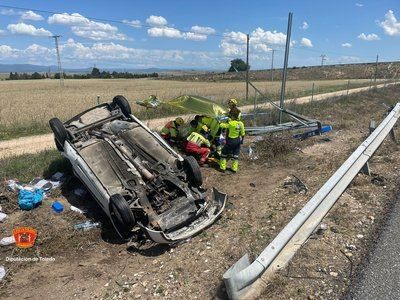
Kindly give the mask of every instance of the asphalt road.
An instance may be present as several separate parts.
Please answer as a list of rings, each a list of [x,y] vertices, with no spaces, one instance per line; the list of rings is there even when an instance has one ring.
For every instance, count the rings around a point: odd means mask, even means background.
[[[394,206],[382,231],[378,239],[375,247],[370,254],[370,257],[361,275],[360,279],[347,299],[365,300],[372,299],[400,299],[400,200],[398,199]]]

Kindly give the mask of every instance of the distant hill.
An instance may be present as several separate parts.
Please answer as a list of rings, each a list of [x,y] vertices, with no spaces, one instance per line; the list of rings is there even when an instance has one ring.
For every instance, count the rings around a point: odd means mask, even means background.
[[[375,70],[375,63],[359,63],[357,64],[341,64],[333,65],[292,67],[288,68],[287,75],[288,80],[325,80],[348,79],[369,79],[374,78]],[[209,81],[213,82],[222,81],[244,81],[245,76],[244,72],[237,73],[235,72],[209,72],[201,74],[167,74],[160,79],[167,79],[187,81]],[[378,63],[377,74],[377,78],[392,79],[400,78],[400,61],[394,62],[384,62]],[[249,77],[251,81],[260,81],[271,80],[272,75],[274,80],[281,80],[282,76],[282,69],[274,69],[271,75],[271,70],[251,70],[249,73]]]

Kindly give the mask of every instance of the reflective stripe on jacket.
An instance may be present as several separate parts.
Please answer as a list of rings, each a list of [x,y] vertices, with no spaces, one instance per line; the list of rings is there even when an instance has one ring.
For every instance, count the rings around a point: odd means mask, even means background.
[[[245,129],[244,124],[242,121],[234,120],[229,120],[228,123],[221,123],[220,126],[222,128],[228,129],[228,133],[227,137],[230,138],[235,139],[233,138],[243,137],[245,134]]]
[[[202,135],[196,132],[193,132],[188,136],[187,141],[190,142],[197,144],[199,146],[203,145],[203,144],[209,147],[211,146],[209,140],[207,139]]]

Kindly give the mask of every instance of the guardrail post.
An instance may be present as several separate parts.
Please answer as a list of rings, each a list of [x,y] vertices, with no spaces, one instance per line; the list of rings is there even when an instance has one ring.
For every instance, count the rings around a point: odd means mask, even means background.
[[[369,164],[367,161],[366,164],[361,168],[360,173],[370,176],[371,176],[371,174]]]

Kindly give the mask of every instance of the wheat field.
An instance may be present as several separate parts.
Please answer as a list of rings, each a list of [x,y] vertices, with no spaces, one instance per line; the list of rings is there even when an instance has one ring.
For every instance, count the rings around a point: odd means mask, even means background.
[[[66,80],[63,88],[59,87],[59,80],[48,80],[38,80],[0,81],[0,127],[4,129],[15,127],[26,127],[33,124],[45,126],[50,118],[55,117],[65,120],[82,111],[95,105],[99,95],[101,102],[109,101],[117,94],[123,95],[130,100],[134,111],[140,111],[144,109],[134,103],[138,100],[143,100],[152,94],[156,95],[162,100],[168,100],[183,94],[199,95],[220,102],[232,97],[243,99],[245,95],[245,82],[187,82],[167,80],[141,79],[100,79],[78,80]],[[287,86],[287,97],[300,96],[311,93],[312,81],[288,81]],[[315,81],[315,93],[331,91],[346,88],[348,80]],[[281,82],[256,82],[255,84],[261,91],[266,92],[270,95],[278,95]],[[359,80],[355,79],[351,81],[352,87],[369,84],[369,80]],[[250,89],[250,96],[254,97],[254,90]]]

